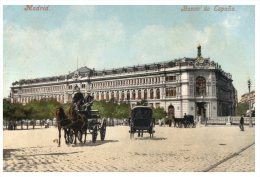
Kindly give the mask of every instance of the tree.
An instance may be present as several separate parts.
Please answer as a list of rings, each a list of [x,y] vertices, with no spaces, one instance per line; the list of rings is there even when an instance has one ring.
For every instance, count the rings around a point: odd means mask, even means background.
[[[15,108],[14,104],[11,103],[11,102],[4,99],[3,102],[3,118],[6,122],[6,126],[8,126],[9,122],[14,119]]]
[[[131,111],[130,105],[126,103],[121,103],[119,106],[118,104],[111,101],[108,102],[104,101],[94,101],[92,108],[93,109],[99,110],[100,116],[102,117],[119,118],[126,118],[130,116],[130,109]]]
[[[15,107],[15,111],[13,116],[15,121],[20,121],[22,122],[26,117],[24,109],[24,106],[23,105],[19,103],[15,103],[14,105]],[[23,129],[23,125],[21,123],[21,129]],[[15,124],[16,126],[16,123]]]
[[[238,103],[237,106],[236,110],[236,114],[237,116],[241,116],[243,113],[245,115],[247,111],[249,106],[248,105],[247,103]]]
[[[161,119],[165,117],[165,112],[163,108],[159,107],[157,108],[153,108],[153,119],[154,117],[156,121],[157,120]]]
[[[131,109],[130,104],[124,103],[121,104],[116,106],[116,110],[115,117],[118,118],[128,118],[130,117]]]
[[[11,102],[4,99],[3,102],[3,116],[4,120],[11,120],[14,114],[15,110],[15,108],[13,104],[11,104]]]

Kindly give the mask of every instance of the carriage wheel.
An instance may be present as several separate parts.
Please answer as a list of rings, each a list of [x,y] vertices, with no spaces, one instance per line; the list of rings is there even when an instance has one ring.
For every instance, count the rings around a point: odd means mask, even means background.
[[[79,137],[77,137],[80,142],[82,143],[83,133],[83,131],[81,130],[79,130],[77,136]]]
[[[96,124],[93,128],[92,137],[92,142],[95,143],[97,138],[98,132],[97,134],[98,129],[97,131],[97,126]]]
[[[106,130],[106,123],[107,125],[106,119],[103,119],[102,124],[100,130],[100,137],[101,141],[104,141],[105,140]]]

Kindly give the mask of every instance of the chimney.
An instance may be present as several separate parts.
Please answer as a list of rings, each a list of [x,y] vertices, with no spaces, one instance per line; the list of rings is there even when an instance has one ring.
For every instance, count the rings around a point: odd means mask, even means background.
[[[201,46],[200,44],[197,48],[197,57],[201,57]]]

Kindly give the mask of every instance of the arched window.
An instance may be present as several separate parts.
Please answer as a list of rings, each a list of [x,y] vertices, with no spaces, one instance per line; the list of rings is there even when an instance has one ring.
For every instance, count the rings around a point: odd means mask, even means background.
[[[112,90],[111,95],[111,99],[114,99],[114,92]]]
[[[156,99],[160,99],[160,92],[159,88],[157,89],[156,90]]]
[[[144,93],[144,100],[147,100],[147,90],[145,88]]]
[[[141,90],[138,90],[138,99],[141,99]]]
[[[195,87],[196,92],[196,96],[205,96],[206,94],[206,79],[203,77],[200,76],[196,78],[196,89]]]
[[[154,99],[154,93],[152,88],[150,91],[150,99]]]
[[[106,101],[109,101],[109,94],[110,93],[106,92]]]
[[[168,108],[168,117],[170,118],[174,118],[175,116],[175,109],[173,105],[169,105]]]
[[[124,100],[125,94],[124,96],[124,91],[122,91],[121,94],[121,100]]]
[[[116,100],[119,101],[119,93],[120,92],[116,91]]]
[[[128,89],[127,94],[127,100],[130,100],[130,91]]]
[[[132,98],[134,101],[136,96],[135,95],[135,90],[133,90],[132,93]]]

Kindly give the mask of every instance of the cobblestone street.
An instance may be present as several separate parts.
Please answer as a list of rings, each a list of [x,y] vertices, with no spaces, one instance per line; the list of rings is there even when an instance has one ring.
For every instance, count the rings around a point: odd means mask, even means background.
[[[57,147],[56,140],[58,136],[58,132],[56,128],[11,131],[4,131],[4,164],[4,172],[55,172],[139,172],[200,172],[204,171],[217,172],[255,172],[255,129],[246,127],[244,132],[241,132],[238,127],[233,126],[229,127],[222,126],[208,127],[186,128],[160,127],[156,126],[154,138],[150,139],[148,134],[144,134],[144,137],[140,138],[135,135],[135,138],[131,140],[128,131],[130,127],[124,126],[118,126],[114,127],[107,127],[106,139],[102,142],[99,138],[96,143],[92,143],[90,135],[88,135],[87,144],[65,145],[63,136],[61,147]]]

